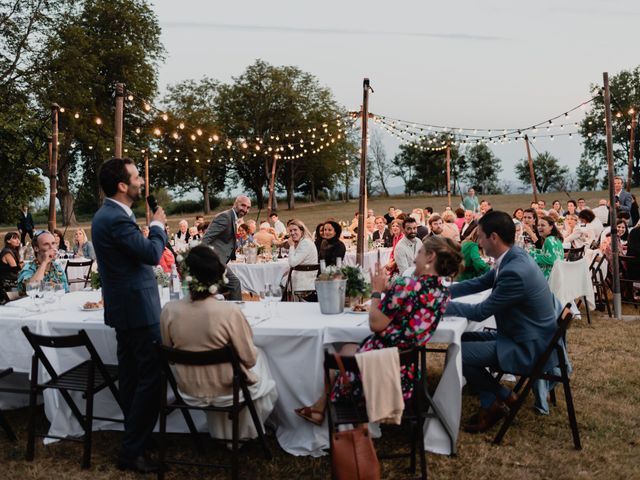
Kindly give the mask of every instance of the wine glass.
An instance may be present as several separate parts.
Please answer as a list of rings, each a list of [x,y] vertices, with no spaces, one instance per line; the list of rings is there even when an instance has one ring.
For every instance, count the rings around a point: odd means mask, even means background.
[[[62,299],[66,293],[65,290],[64,284],[61,282],[55,282],[53,286],[54,288],[54,292],[57,299],[58,304],[62,304]]]
[[[37,304],[36,299],[40,291],[40,282],[29,282],[26,286],[26,292],[29,297],[32,301],[34,306],[34,311],[40,311],[38,303]]]
[[[52,283],[43,280],[42,289],[42,293],[43,303],[48,304],[54,303],[56,298],[55,291]]]

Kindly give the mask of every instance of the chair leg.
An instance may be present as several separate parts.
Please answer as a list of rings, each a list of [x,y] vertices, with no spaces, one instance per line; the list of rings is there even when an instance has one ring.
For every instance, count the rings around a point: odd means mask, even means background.
[[[8,421],[2,412],[1,410],[0,412],[0,426],[5,432],[10,441],[14,442],[18,439],[17,438],[15,434]]]
[[[263,450],[264,455],[267,460],[272,460],[272,455],[268,447],[264,430],[256,411],[255,406],[249,392],[248,388],[243,388],[243,393],[247,407],[248,408],[258,435],[259,441]]]
[[[591,324],[591,320],[589,308],[586,296],[583,297],[584,301],[585,309],[587,316],[589,326]]]
[[[561,361],[560,366],[561,371],[566,403],[570,426],[571,427],[575,450],[581,450],[581,445],[577,421],[575,414],[575,412],[569,380],[566,364]]]
[[[410,457],[410,465],[409,470],[411,474],[415,473],[416,469],[416,456],[417,446],[418,440],[416,435],[418,434],[417,429],[417,421],[411,421],[410,424],[410,431],[409,436],[411,448]]]
[[[27,431],[28,435],[27,438],[26,461],[33,461],[35,454],[35,420],[37,405],[37,389],[33,385],[30,390],[29,413]]]
[[[417,440],[419,451],[420,460],[421,480],[427,480],[427,468],[425,447],[424,440],[424,424],[426,419],[423,417],[419,417],[417,424]]]
[[[159,449],[158,458],[159,468],[157,476],[158,480],[163,480],[164,478],[165,465],[166,445],[166,404],[165,406],[166,398],[166,386],[163,390],[162,404],[159,416]]]
[[[231,472],[231,476],[233,480],[237,480],[239,477],[239,461],[238,457],[239,437],[239,410],[236,403],[234,406],[234,410],[232,414],[232,451]]]
[[[557,406],[557,401],[555,391],[555,385],[554,388],[551,389],[549,393],[551,403],[555,406]]]
[[[493,441],[494,444],[500,444],[505,434],[522,405],[523,405],[524,401],[532,388],[533,382],[530,378],[526,383],[522,394],[518,395],[518,399],[515,404],[510,410],[509,414],[502,424],[500,429]]]
[[[86,394],[86,406],[84,428],[85,431],[84,436],[83,455],[82,468],[86,469],[90,468],[91,457],[92,441],[93,407],[93,402],[94,396],[92,391],[88,391]]]

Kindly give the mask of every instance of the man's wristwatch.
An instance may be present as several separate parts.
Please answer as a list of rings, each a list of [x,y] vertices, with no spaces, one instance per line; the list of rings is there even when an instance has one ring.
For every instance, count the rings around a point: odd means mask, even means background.
[[[381,299],[381,292],[380,292],[375,291],[371,293],[371,298]]]

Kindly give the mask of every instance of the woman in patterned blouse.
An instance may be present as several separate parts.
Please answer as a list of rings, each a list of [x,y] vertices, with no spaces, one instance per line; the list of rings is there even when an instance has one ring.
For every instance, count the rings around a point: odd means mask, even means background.
[[[544,216],[539,220],[538,227],[538,232],[544,240],[542,249],[532,249],[530,253],[542,271],[546,279],[548,279],[555,262],[564,259],[563,237],[552,218],[548,216]]]
[[[391,347],[396,347],[401,350],[424,345],[429,341],[445,310],[450,298],[448,288],[442,284],[442,277],[450,277],[458,274],[462,261],[460,249],[456,242],[441,236],[426,237],[415,261],[415,270],[413,275],[409,277],[398,276],[390,286],[386,269],[378,264],[372,279],[373,292],[384,293],[384,299],[372,297],[369,318],[369,326],[373,333],[360,344],[346,344],[340,351],[340,355],[351,355],[360,352]],[[326,399],[324,395],[311,406],[297,409],[296,413],[308,421],[320,425],[324,419]],[[410,398],[412,391],[413,368],[401,371],[402,392],[405,398]],[[355,380],[352,393],[356,394],[360,390],[359,381]],[[340,397],[340,385],[336,385],[332,397]]]

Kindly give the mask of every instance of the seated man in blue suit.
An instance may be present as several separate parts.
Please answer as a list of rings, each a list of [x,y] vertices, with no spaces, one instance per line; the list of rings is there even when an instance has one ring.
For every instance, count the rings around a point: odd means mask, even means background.
[[[477,242],[486,254],[496,259],[495,268],[480,277],[452,285],[449,290],[453,299],[492,288],[491,296],[479,304],[467,304],[453,301],[449,303],[446,314],[465,317],[470,321],[481,321],[493,315],[496,321],[497,331],[465,333],[462,337],[462,351],[463,373],[470,387],[479,394],[481,408],[464,427],[466,431],[474,433],[488,430],[504,415],[517,399],[514,393],[502,385],[487,371],[486,366],[514,372],[529,372],[550,341],[556,329],[561,307],[559,302],[551,292],[541,270],[524,250],[513,246],[515,238],[515,226],[509,214],[498,211],[492,211],[485,214],[479,221]]]

